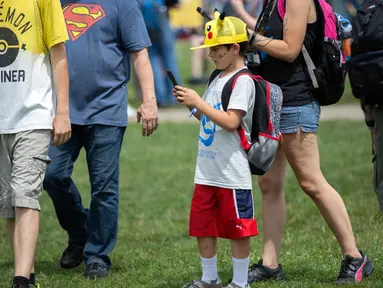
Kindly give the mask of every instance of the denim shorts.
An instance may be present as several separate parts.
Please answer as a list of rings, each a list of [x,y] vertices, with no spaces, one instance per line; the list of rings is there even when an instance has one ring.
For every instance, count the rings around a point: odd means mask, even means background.
[[[311,103],[301,106],[292,106],[282,107],[280,123],[280,133],[283,134],[297,133],[299,126],[303,132],[310,133],[316,133],[318,129],[318,125],[321,111],[320,104],[316,100]]]

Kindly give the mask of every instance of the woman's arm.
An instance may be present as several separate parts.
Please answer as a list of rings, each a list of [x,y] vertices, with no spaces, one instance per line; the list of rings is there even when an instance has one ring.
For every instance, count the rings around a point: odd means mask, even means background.
[[[311,0],[286,0],[286,11],[283,23],[283,40],[276,40],[265,37],[261,35],[257,34],[253,43],[253,46],[273,57],[291,63],[297,58],[302,48],[311,7]]]
[[[230,2],[231,6],[235,13],[237,13],[239,17],[242,21],[246,23],[247,27],[250,29],[254,29],[254,28],[256,25],[258,19],[250,15],[246,10],[244,6],[243,0],[230,0]]]

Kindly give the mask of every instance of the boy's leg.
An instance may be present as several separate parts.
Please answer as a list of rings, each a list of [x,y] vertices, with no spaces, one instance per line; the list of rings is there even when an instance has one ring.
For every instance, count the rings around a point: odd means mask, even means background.
[[[250,237],[258,235],[256,219],[254,213],[254,207],[252,190],[246,189],[228,189],[220,188],[218,195],[218,199],[220,208],[219,223],[219,237],[231,239],[232,249],[233,275],[232,283],[227,287],[239,287],[243,288],[247,287],[248,281],[248,274],[250,247]]]
[[[39,227],[39,212],[40,210],[39,199],[42,192],[42,184],[47,165],[51,162],[48,156],[48,149],[51,139],[51,130],[32,130],[24,132],[17,133],[12,144],[13,157],[12,162],[11,184],[12,196],[12,205],[15,211],[15,222],[13,236],[13,241],[15,261],[15,278],[14,282],[22,283],[21,278],[29,279],[31,271],[33,266]],[[10,223],[11,228],[13,223]]]
[[[232,252],[233,272],[233,276],[232,283],[240,287],[245,287],[248,283],[248,271],[250,256],[249,258],[250,252],[250,237],[235,239],[231,241]]]
[[[8,231],[9,239],[11,246],[12,251],[14,251],[14,241],[15,223],[15,219],[8,219]],[[31,273],[29,279],[29,283],[33,285],[35,285],[36,281],[35,276],[35,270],[34,263],[32,264]]]
[[[16,222],[14,236],[14,240],[15,268],[15,276],[21,276],[29,279],[34,260],[36,244],[38,235],[39,225],[39,214],[38,210],[34,209],[15,207],[16,218]]]
[[[200,280],[194,280],[184,285],[183,288],[217,288],[222,287],[222,285],[218,275],[217,266],[216,248],[217,244],[217,237],[218,233],[216,220],[218,211],[218,205],[216,193],[218,188],[210,186],[196,184],[194,192],[191,207],[189,229],[189,235],[197,238],[199,249],[202,268],[202,276]]]
[[[201,237],[197,238],[200,255],[202,267],[202,275],[201,280],[207,283],[210,283],[218,279],[217,258],[216,254],[217,248],[217,237]]]

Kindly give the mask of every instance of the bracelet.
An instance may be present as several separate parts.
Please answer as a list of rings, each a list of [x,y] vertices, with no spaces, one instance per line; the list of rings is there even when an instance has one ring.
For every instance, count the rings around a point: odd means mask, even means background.
[[[197,111],[196,107],[195,109],[194,107],[191,111],[190,115],[188,116],[190,117],[194,115]]]

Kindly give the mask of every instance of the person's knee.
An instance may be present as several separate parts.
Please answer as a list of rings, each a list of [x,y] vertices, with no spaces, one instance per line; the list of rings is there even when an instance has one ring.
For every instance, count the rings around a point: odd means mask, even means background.
[[[61,187],[65,186],[65,182],[68,182],[70,177],[65,171],[53,162],[49,164],[45,172],[45,174],[43,182],[43,189],[47,191],[50,195],[51,191],[52,191],[56,190]]]
[[[276,197],[282,194],[283,194],[283,183],[284,185],[283,179],[278,179],[277,177],[273,179],[267,175],[266,175],[259,177],[258,181],[262,196],[271,197]]]
[[[299,184],[301,188],[308,196],[314,200],[318,199],[320,197],[320,193],[321,189],[319,188],[320,184],[319,185],[319,180],[314,179],[310,178],[311,179],[307,179],[299,180]]]

